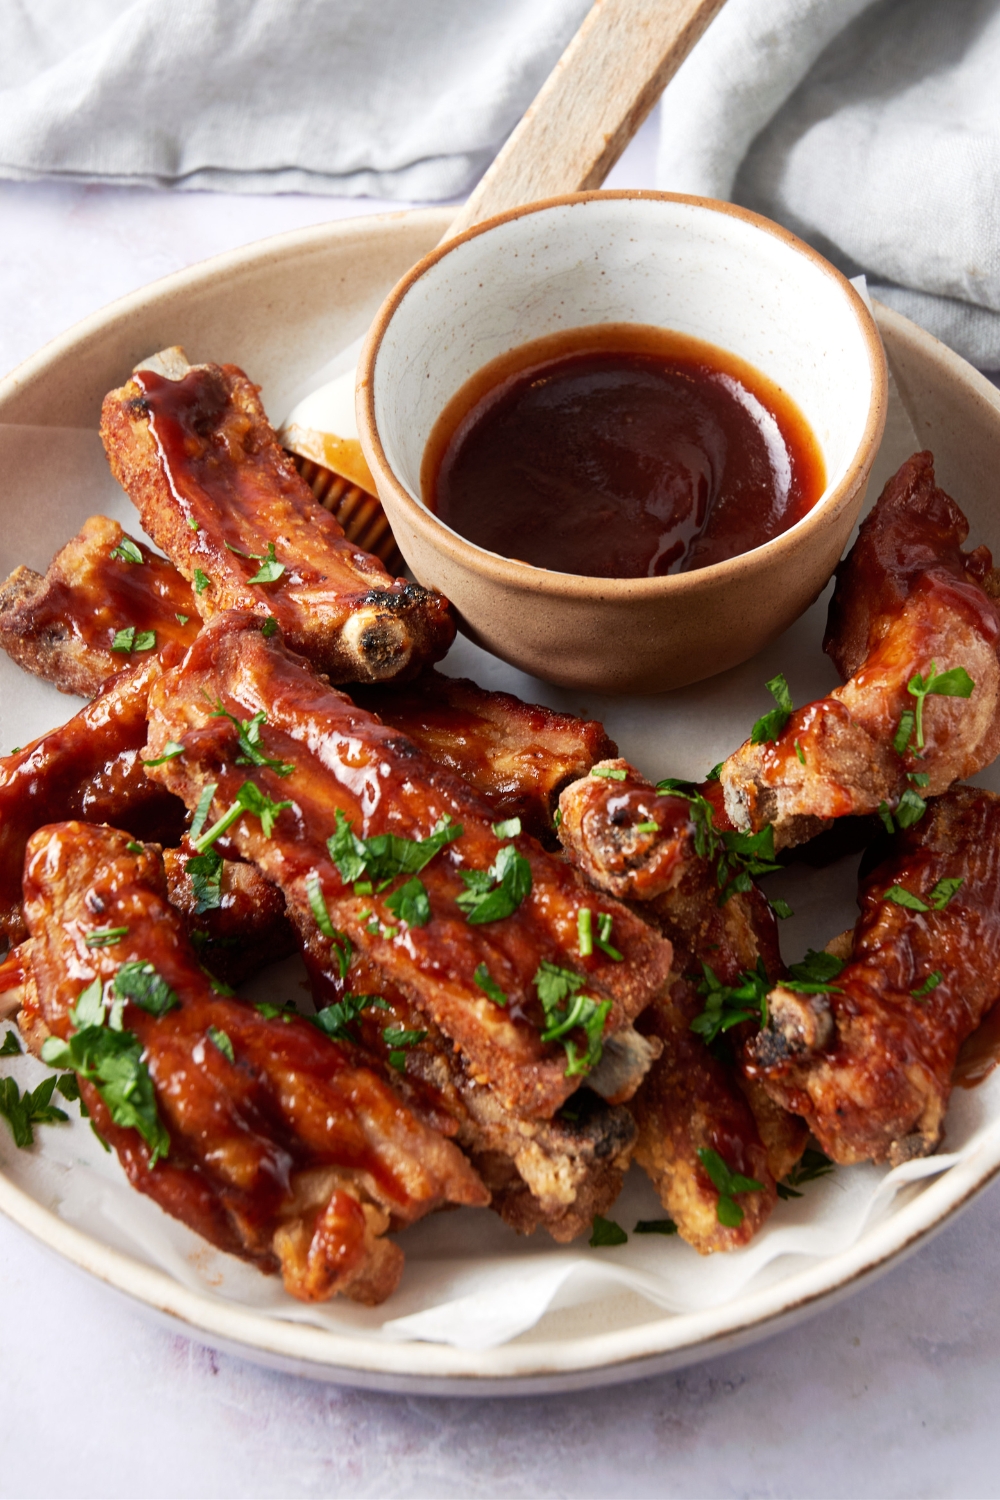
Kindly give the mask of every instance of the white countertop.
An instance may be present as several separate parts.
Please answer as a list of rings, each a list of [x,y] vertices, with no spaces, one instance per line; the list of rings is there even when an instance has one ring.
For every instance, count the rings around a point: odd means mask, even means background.
[[[0,1445],[0,1496],[597,1496],[935,1496],[1000,1496],[1000,1469],[992,1448],[1000,1376],[1000,1187],[993,1186],[911,1258],[839,1306],[750,1349],[639,1384],[561,1397],[475,1400],[381,1396],[273,1374],[164,1330],[127,1301],[65,1264],[6,1221],[0,1219],[0,1346],[5,1396]],[[0,373],[68,325],[120,294],[195,260],[268,234],[348,214],[402,206],[304,197],[259,198],[0,182]],[[616,169],[615,185],[651,186],[654,137],[649,127]]]

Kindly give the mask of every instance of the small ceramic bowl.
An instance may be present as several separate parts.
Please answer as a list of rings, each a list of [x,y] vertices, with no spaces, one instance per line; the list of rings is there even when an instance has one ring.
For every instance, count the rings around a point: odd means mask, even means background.
[[[451,598],[465,634],[515,666],[558,684],[616,693],[650,692],[681,686],[745,661],[783,630],[816,598],[839,560],[859,511],[884,424],[888,381],[881,341],[872,317],[854,288],[815,251],[771,221],[730,204],[669,194],[593,192],[546,200],[491,219],[431,252],[395,287],[375,318],[358,365],[357,412],[361,443],[401,551],[417,579]],[[433,424],[451,397],[482,366],[520,345],[565,329],[603,323],[640,323],[690,334],[737,354],[785,390],[807,418],[824,456],[828,484],[809,515],[766,545],[716,565],[667,577],[612,579],[553,572],[492,553],[462,538],[421,502],[420,465]]]

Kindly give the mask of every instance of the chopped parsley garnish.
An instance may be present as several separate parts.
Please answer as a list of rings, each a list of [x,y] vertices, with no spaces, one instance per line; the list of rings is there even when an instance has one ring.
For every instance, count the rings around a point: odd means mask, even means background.
[[[912,998],[919,1000],[925,998],[937,988],[943,982],[943,973],[939,969],[930,973],[921,986],[911,991]]]
[[[180,1002],[176,993],[159,974],[152,963],[139,960],[123,964],[115,975],[112,988],[117,997],[132,1001],[149,1013],[158,1017],[179,1006]]]
[[[134,564],[143,564],[144,559],[138,545],[129,537],[123,536],[121,540],[111,552],[110,557]]]
[[[604,1024],[611,1007],[611,1000],[599,1001],[581,991],[586,982],[585,977],[543,960],[533,979],[547,1023],[540,1037],[542,1042],[561,1041],[567,1056],[566,1077],[586,1074],[599,1063],[602,1052],[602,1039]],[[569,1033],[578,1028],[584,1032],[588,1044],[582,1056]]]
[[[207,1028],[207,1037],[221,1054],[227,1059],[230,1064],[235,1064],[235,1055],[231,1039],[225,1031],[212,1025]]]
[[[785,900],[779,897],[771,898],[770,904],[776,915],[779,919],[784,920],[788,919],[794,916],[794,912]]]
[[[200,568],[194,569],[194,576],[193,581],[195,593],[199,596],[210,587],[212,582],[208,575]]]
[[[26,1091],[22,1096],[15,1080],[10,1077],[0,1078],[0,1113],[8,1124],[16,1145],[21,1149],[33,1144],[33,1125],[64,1122],[70,1117],[62,1110],[51,1104],[51,1097],[57,1083],[57,1076],[53,1074],[31,1091]]]
[[[717,782],[720,780],[721,770],[725,762],[716,763],[707,774],[705,778],[706,782]],[[672,1222],[670,1221],[649,1221],[652,1222]]]
[[[793,711],[792,699],[786,678],[781,672],[764,685],[776,701],[777,707],[758,719],[753,726],[750,738],[752,744],[758,744],[777,740],[784,729]]]
[[[893,741],[894,748],[901,755],[905,753],[915,732],[917,751],[924,749],[923,712],[926,697],[932,695],[969,698],[973,692],[975,684],[964,667],[958,666],[941,673],[936,672],[936,664],[932,661],[926,679],[919,672],[913,675],[907,685],[907,690],[916,700],[916,711],[906,710],[901,716],[900,723]]]
[[[155,645],[155,631],[151,630],[137,633],[135,625],[118,630],[115,634],[111,646],[111,650],[125,654],[152,649]]]
[[[270,1002],[260,1001],[254,1003],[254,1008],[266,1019],[275,1019],[280,1018],[287,1023],[297,1018],[299,1012],[292,1001],[287,1001],[280,1006]]]
[[[198,532],[200,529],[200,525],[198,521],[189,515],[186,519],[188,527],[194,532]]]
[[[318,872],[314,870],[306,876],[305,885],[307,896],[312,914],[321,933],[328,938],[334,938],[336,931],[329,915]]]
[[[609,941],[613,923],[612,917],[606,913],[597,913],[597,935],[593,931],[593,921],[594,913],[588,908],[581,908],[578,913],[578,951],[581,957],[592,956],[595,945],[615,961],[623,961],[623,956]]]
[[[340,1001],[325,1007],[308,1019],[331,1039],[354,1042],[359,1039],[355,1023],[363,1011],[370,1008],[391,1010],[389,1003],[380,995],[347,993]]]
[[[491,824],[493,835],[499,839],[512,839],[520,835],[522,831],[521,819],[517,816]]]
[[[592,1231],[589,1243],[591,1247],[609,1247],[622,1245],[628,1241],[628,1234],[614,1221],[596,1214],[592,1223]]]
[[[190,879],[195,900],[194,915],[200,915],[207,911],[220,908],[222,904],[221,882],[223,869],[223,858],[216,851],[209,849],[205,853],[188,858],[184,871]]]
[[[638,833],[659,833],[659,826],[657,822],[653,820],[650,820],[633,825],[633,832]]]
[[[697,855],[715,864],[716,880],[720,890],[718,905],[725,905],[735,894],[751,890],[753,877],[772,872],[781,867],[775,860],[773,828],[769,823],[757,833],[715,829],[713,805],[689,783],[675,778],[666,778],[657,784],[656,791],[683,798],[690,803],[694,847]]]
[[[646,1235],[651,1234],[670,1236],[678,1233],[677,1225],[672,1219],[667,1218],[652,1220],[641,1220],[636,1223],[633,1233]]]
[[[805,766],[806,762],[805,754],[801,746],[800,741],[796,738],[794,741],[794,747],[797,758],[802,765]]]
[[[482,924],[505,919],[511,916],[532,891],[532,872],[530,862],[519,853],[512,843],[501,846],[489,870],[460,870],[459,875],[466,888],[455,900],[470,924]]]
[[[285,565],[276,561],[274,542],[269,543],[265,554],[256,554],[243,551],[226,541],[225,546],[232,552],[247,559],[260,562],[261,566],[257,573],[247,580],[250,584],[267,583],[273,582],[281,577],[285,570]]]
[[[155,767],[171,761],[184,753],[184,746],[177,741],[168,741],[162,754],[158,758],[144,760],[144,765],[148,767]]]
[[[913,825],[921,819],[926,811],[927,803],[911,788],[907,788],[901,796],[895,809],[890,808],[887,802],[883,800],[879,805],[878,813],[888,833],[892,834]]]
[[[697,795],[694,783],[680,778],[668,777],[660,780],[655,787],[655,791],[659,794],[677,794],[693,802]]]
[[[226,718],[237,728],[240,753],[234,761],[239,765],[252,765],[272,769],[279,777],[286,777],[294,771],[294,765],[266,756],[259,746],[261,728],[267,721],[265,711],[261,710],[249,720],[241,720],[223,708],[222,703],[218,701],[212,717]]]
[[[0,1047],[0,1056],[8,1056],[21,1055],[22,1049],[20,1042],[16,1033],[12,1030],[8,1030],[5,1035],[3,1043]]]
[[[841,974],[845,965],[844,961],[827,952],[809,949],[803,960],[789,967],[789,977],[781,982],[782,987],[797,993],[814,994],[841,993],[840,988],[831,982]]]
[[[279,630],[277,619],[272,616],[268,616],[263,622],[261,628],[261,635],[266,639],[273,637]]]
[[[598,766],[591,768],[590,774],[595,777],[610,779],[618,781],[623,781],[628,778],[628,771],[623,768]]]
[[[134,1033],[105,1026],[100,980],[95,980],[81,995],[70,1015],[78,1030],[66,1041],[54,1036],[46,1037],[42,1047],[42,1059],[54,1067],[69,1069],[94,1084],[115,1123],[123,1127],[136,1129],[150,1148],[149,1169],[169,1153],[169,1136],[158,1115],[152,1081],[148,1069],[142,1060],[143,1046]]]
[[[119,942],[122,938],[127,936],[129,930],[127,926],[120,926],[93,930],[85,936],[84,942],[88,948],[100,948],[113,945]]]
[[[126,846],[127,851],[135,855],[141,855],[145,852],[143,844],[136,841],[130,841]]]
[[[214,797],[218,787],[218,783],[212,782],[206,785],[200,796],[189,833],[189,837],[194,840],[200,835],[209,815]]]
[[[477,987],[485,993],[491,1001],[500,1006],[506,1006],[508,998],[506,994],[491,976],[485,962],[481,962],[474,972],[473,978]]]
[[[407,1030],[398,1026],[387,1028],[383,1031],[383,1040],[390,1048],[388,1059],[389,1065],[399,1072],[406,1072],[407,1049],[421,1042],[428,1035],[424,1030]]]
[[[366,874],[372,881],[389,880],[401,874],[417,875],[443,847],[464,834],[462,825],[452,822],[450,815],[440,819],[426,839],[412,840],[392,834],[376,835],[368,839],[361,839],[353,831],[352,824],[338,807],[335,812],[336,829],[327,842],[329,853],[345,884],[352,884]]]
[[[294,806],[291,801],[272,802],[253,782],[247,781],[240,788],[233,804],[212,827],[191,842],[197,853],[203,853],[247,811],[259,818],[265,839],[270,838],[277,818],[281,811]]]
[[[431,919],[431,909],[427,889],[418,877],[414,876],[395,891],[385,898],[385,904],[396,916],[399,920],[411,927],[419,927],[427,925]]]
[[[898,884],[893,885],[883,893],[883,899],[918,912],[939,911],[945,908],[964,882],[964,878],[945,878],[937,882],[930,893],[926,902],[919,896]]]
[[[557,829],[561,826],[562,820],[562,814],[561,809],[557,807],[553,815],[553,826]]]
[[[771,986],[765,971],[762,958],[758,957],[756,969],[741,972],[736,985],[723,985],[709,965],[702,962],[703,978],[697,984],[697,992],[705,998],[705,1009],[690,1022],[690,1029],[702,1037],[707,1045],[711,1045],[719,1035],[746,1021],[757,1020],[763,1027],[767,1022],[767,997]]]
[[[190,618],[189,614],[175,613],[175,618],[182,627],[187,624]]]
[[[808,1182],[816,1180],[833,1172],[834,1164],[826,1154],[814,1148],[807,1148],[800,1160],[777,1185],[778,1196],[784,1200],[788,1200],[802,1197],[801,1187]]]
[[[724,1227],[737,1228],[743,1221],[744,1211],[735,1201],[735,1194],[763,1191],[763,1184],[756,1180],[731,1171],[719,1153],[713,1149],[700,1148],[697,1154],[706,1172],[719,1195],[717,1206],[717,1219]]]

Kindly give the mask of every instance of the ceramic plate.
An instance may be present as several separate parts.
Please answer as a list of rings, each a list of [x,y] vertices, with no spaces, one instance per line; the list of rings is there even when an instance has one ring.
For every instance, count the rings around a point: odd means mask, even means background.
[[[958,1153],[949,1169],[909,1185],[845,1248],[821,1255],[786,1255],[718,1304],[667,1311],[633,1286],[551,1308],[528,1330],[498,1347],[473,1349],[438,1343],[387,1340],[371,1322],[318,1327],[266,1315],[257,1304],[215,1298],[128,1247],[127,1237],[81,1229],[68,1215],[44,1149],[19,1153],[0,1139],[0,1208],[52,1249],[189,1333],[274,1367],[384,1390],[485,1394],[562,1390],[622,1381],[668,1369],[766,1335],[860,1285],[941,1225],[1000,1169],[1000,1073],[978,1090],[957,1094],[944,1149]],[[103,465],[96,433],[101,398],[145,355],[179,342],[192,360],[235,361],[259,381],[271,419],[281,421],[317,369],[363,332],[389,288],[444,233],[449,211],[436,210],[341,222],[265,241],[158,282],[79,324],[0,382],[0,577],[22,561],[40,569],[89,514],[100,509],[136,525]],[[699,775],[744,739],[749,723],[768,705],[761,685],[779,669],[787,673],[798,703],[829,689],[834,675],[820,650],[826,596],[754,662],[677,693],[642,699],[609,699],[554,689],[514,671],[460,638],[444,669],[604,720],[623,753],[652,775]],[[939,479],[969,514],[973,540],[1000,550],[1000,519],[991,501],[1000,442],[1000,393],[956,356],[897,314],[876,309],[892,372],[890,420],[870,486],[873,499],[889,473],[917,446],[934,449]],[[786,957],[793,959],[853,922],[853,867],[815,873],[800,865],[773,878],[798,912],[782,934]],[[69,717],[73,703],[4,660],[0,660],[0,752]],[[482,1214],[470,1239],[458,1213],[408,1231],[401,1239],[416,1277],[449,1234],[466,1235],[470,1254],[515,1267],[520,1249],[500,1222]],[[657,1249],[664,1256],[694,1254],[671,1240]]]

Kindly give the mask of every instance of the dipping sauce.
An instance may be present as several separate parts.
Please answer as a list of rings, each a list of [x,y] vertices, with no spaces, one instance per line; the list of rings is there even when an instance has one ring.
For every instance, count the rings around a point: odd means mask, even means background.
[[[743,360],[701,340],[643,325],[617,324],[576,329],[522,346],[488,365],[457,392],[435,424],[425,451],[421,476],[424,501],[447,525],[481,547],[549,570],[598,577],[654,577],[700,568],[751,550],[781,534],[808,513],[826,487],[825,468],[817,442],[799,409],[779,387]]]

